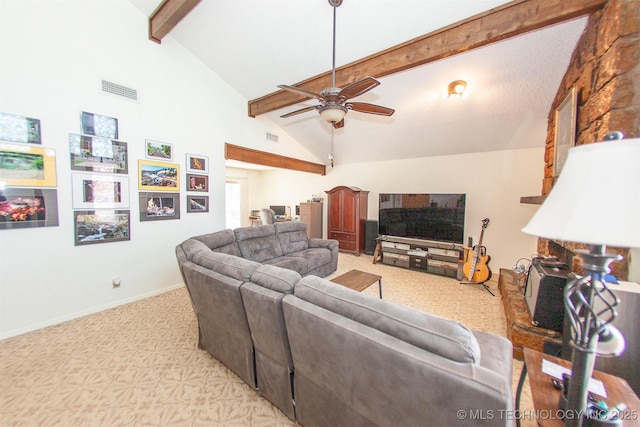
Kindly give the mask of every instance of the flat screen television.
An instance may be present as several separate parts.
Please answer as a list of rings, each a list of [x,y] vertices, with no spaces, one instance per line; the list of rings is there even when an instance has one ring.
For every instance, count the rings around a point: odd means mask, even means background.
[[[282,216],[286,215],[286,206],[282,205],[271,205],[270,208],[271,209],[275,212],[275,215]]]
[[[464,235],[465,205],[466,194],[414,194],[386,193],[379,195],[379,235],[385,235],[457,243],[463,243]]]

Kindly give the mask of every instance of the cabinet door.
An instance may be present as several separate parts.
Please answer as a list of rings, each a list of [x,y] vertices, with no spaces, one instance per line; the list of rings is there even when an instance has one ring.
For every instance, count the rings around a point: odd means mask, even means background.
[[[341,206],[342,196],[342,192],[337,192],[328,195],[328,203],[329,201],[328,210],[329,208],[328,217],[328,228],[331,230],[342,230],[342,211]]]
[[[358,201],[357,196],[355,193],[345,191],[343,192],[342,205],[342,210],[341,214],[342,218],[342,230],[346,232],[356,232],[356,227],[358,219],[357,216],[357,205]]]

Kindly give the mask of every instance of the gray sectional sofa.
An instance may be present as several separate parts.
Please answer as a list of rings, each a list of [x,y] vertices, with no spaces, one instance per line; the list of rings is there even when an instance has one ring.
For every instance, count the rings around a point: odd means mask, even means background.
[[[319,277],[335,271],[337,264],[328,267],[311,263],[302,271],[297,260],[276,259],[279,252],[271,236],[288,233],[300,234],[277,238],[282,245],[296,244],[296,250],[280,257],[309,257],[303,251],[323,249],[338,254],[334,241],[307,238],[307,248],[302,244],[303,223],[277,223],[273,225],[227,230],[191,238],[176,247],[176,256],[199,323],[199,345],[223,363],[291,419],[304,426],[405,425],[469,425],[511,425],[513,402],[511,387],[512,375],[512,345],[507,339],[493,334],[471,331],[459,323],[357,292]]]

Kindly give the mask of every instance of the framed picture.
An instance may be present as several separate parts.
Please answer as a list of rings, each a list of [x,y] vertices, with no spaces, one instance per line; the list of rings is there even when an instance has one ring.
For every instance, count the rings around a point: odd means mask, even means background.
[[[555,132],[554,145],[555,149],[554,170],[554,176],[559,175],[567,158],[569,149],[575,145],[576,131],[577,99],[577,92],[575,87],[573,87],[562,102],[555,111]]]
[[[173,161],[173,148],[172,144],[156,141],[146,139],[145,142],[145,157],[149,159],[153,159],[163,161]]]
[[[96,210],[92,211],[74,211],[74,226],[75,246],[99,243],[103,243],[130,240],[130,211],[126,210]]]
[[[209,196],[203,196],[187,195],[187,212],[192,213],[209,212]]]
[[[81,114],[81,133],[89,135],[113,139],[118,139],[118,120],[115,118],[82,111]]]
[[[209,192],[208,178],[210,178],[206,175],[187,174],[186,173],[187,183],[187,191],[194,191]]]
[[[94,172],[107,173],[128,174],[128,150],[127,143],[106,138],[74,134],[69,134],[69,140],[71,169],[76,170]]]
[[[175,219],[180,219],[180,200],[179,193],[146,192],[148,193],[139,193],[140,221],[149,221]]]
[[[43,187],[56,187],[56,171],[55,150],[36,146],[0,142],[0,181],[2,181],[8,186]]]
[[[186,153],[186,172],[203,173],[209,173],[209,160],[207,156]]]
[[[6,113],[0,113],[0,140],[37,144],[41,144],[41,135],[40,120]]]
[[[139,183],[138,187],[140,190],[155,191],[179,191],[179,165],[170,163],[140,160],[138,161],[139,177]]]
[[[116,209],[129,208],[129,178],[125,176],[115,175],[80,173],[72,173],[73,209],[99,209],[103,208]]]
[[[0,190],[0,230],[9,229],[58,226],[57,189],[21,188],[5,188]]]

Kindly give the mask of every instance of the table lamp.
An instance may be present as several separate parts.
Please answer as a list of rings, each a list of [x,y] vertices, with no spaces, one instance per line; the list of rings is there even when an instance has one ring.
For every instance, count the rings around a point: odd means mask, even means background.
[[[588,381],[591,377],[597,355],[602,356],[620,355],[624,349],[624,340],[621,333],[610,323],[615,319],[618,299],[604,279],[610,271],[609,264],[613,261],[621,259],[620,255],[606,253],[606,246],[630,248],[640,247],[640,138],[621,140],[611,140],[575,147],[569,150],[566,162],[554,186],[539,209],[522,231],[529,234],[553,240],[589,244],[589,250],[576,250],[580,257],[585,275],[569,280],[564,289],[564,305],[571,327],[571,344],[574,350],[565,419],[565,426],[581,426],[587,410]],[[598,304],[599,309],[594,309],[596,299],[604,304]]]

